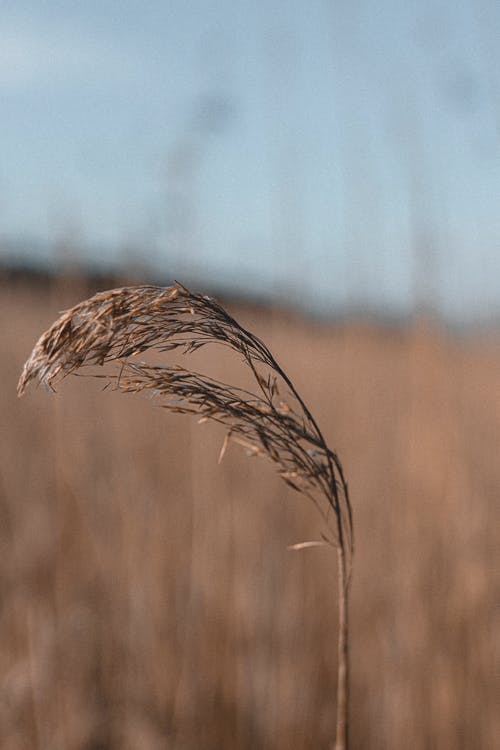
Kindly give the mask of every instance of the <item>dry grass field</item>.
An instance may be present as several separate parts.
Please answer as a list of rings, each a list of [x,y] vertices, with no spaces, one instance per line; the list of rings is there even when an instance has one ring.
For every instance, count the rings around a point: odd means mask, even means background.
[[[11,281],[0,285],[1,332],[0,619],[0,749],[11,750],[326,750],[334,734],[336,671],[336,557],[329,548],[287,552],[288,544],[316,538],[321,528],[315,509],[276,477],[271,465],[230,447],[221,466],[216,465],[224,432],[163,411],[145,398],[106,391],[95,381],[73,377],[62,384],[56,396],[34,388],[20,401],[14,395],[19,372],[36,339],[62,310],[95,290],[82,282],[44,286]],[[355,515],[356,549],[351,608],[351,742],[353,750],[493,750],[500,735],[494,685],[499,656],[493,592],[499,586],[495,520],[500,492],[500,338],[492,335],[458,339],[428,324],[399,329],[359,323],[314,324],[293,314],[226,303],[230,312],[267,342],[316,416],[330,445],[340,453],[349,480]],[[230,382],[239,364],[221,360],[215,347],[197,355],[209,371]]]

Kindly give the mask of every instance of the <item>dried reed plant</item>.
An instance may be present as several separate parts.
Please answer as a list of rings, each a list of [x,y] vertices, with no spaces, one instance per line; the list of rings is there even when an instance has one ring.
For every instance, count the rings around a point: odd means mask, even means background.
[[[353,547],[352,513],[347,485],[339,458],[327,445],[318,425],[289,378],[261,340],[245,329],[211,298],[191,291],[178,283],[169,287],[141,286],[116,289],[100,293],[68,310],[42,335],[25,365],[18,386],[18,394],[22,395],[30,380],[39,380],[53,390],[56,383],[68,375],[81,372],[106,379],[107,383],[124,392],[149,392],[158,398],[160,405],[174,412],[198,415],[200,421],[213,420],[225,426],[227,430],[220,456],[221,461],[230,441],[240,444],[251,455],[264,456],[271,460],[286,483],[312,500],[325,522],[321,541],[303,542],[292,547],[297,549],[324,544],[336,547],[338,558],[339,602],[337,710],[335,750],[346,750],[348,746],[348,599]],[[130,358],[149,350],[164,352],[178,349],[187,355],[208,344],[218,344],[234,350],[250,370],[255,383],[255,392],[225,383],[178,365],[168,366],[139,362]],[[85,368],[106,365],[114,362],[116,366],[105,371]]]

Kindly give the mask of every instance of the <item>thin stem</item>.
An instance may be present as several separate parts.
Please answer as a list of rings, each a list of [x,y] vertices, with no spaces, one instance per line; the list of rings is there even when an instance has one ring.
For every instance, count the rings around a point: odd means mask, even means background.
[[[265,455],[275,463],[281,476],[290,485],[313,499],[338,544],[339,612],[337,725],[334,750],[348,750],[348,595],[353,546],[353,524],[348,488],[338,456],[329,449],[318,425],[290,379],[261,340],[241,326],[215,301],[177,285],[167,288],[147,286],[118,289],[100,293],[65,312],[39,340],[23,370],[18,388],[20,396],[29,382],[36,378],[49,385],[87,366],[116,362],[120,367],[118,375],[108,373],[103,375],[125,392],[149,391],[159,397],[162,406],[176,412],[199,415],[202,421],[210,419],[225,425],[233,439],[250,449],[251,454]],[[256,392],[228,385],[213,378],[179,366],[167,367],[130,362],[128,358],[149,350],[193,352],[211,343],[228,347],[240,355],[251,370],[258,387]],[[273,400],[279,394],[278,381],[281,387],[286,386],[293,406]],[[320,502],[322,497],[327,515]]]
[[[338,644],[338,669],[336,738],[334,750],[348,750],[348,700],[349,696],[348,665],[348,605],[349,583],[346,566],[345,551],[339,546],[337,550],[338,558],[338,615],[339,621]]]

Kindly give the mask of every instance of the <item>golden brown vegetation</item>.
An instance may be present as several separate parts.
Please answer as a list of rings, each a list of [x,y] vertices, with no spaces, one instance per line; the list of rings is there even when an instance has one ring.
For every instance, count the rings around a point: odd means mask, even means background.
[[[316,512],[282,484],[269,467],[229,448],[222,467],[216,465],[224,433],[166,413],[145,401],[102,392],[94,381],[65,382],[58,398],[31,391],[24,403],[15,399],[16,376],[35,339],[60,309],[85,296],[87,290],[2,288],[2,366],[4,375],[1,496],[0,745],[10,750],[34,748],[149,750],[326,748],[334,730],[331,703],[337,663],[331,645],[335,637],[335,577],[328,548],[289,553],[286,546],[319,533]],[[352,748],[489,748],[495,745],[493,590],[495,529],[492,514],[500,488],[496,445],[500,422],[500,354],[492,341],[452,341],[431,328],[402,331],[355,325],[317,327],[286,315],[248,308],[237,312],[239,320],[266,340],[316,415],[326,438],[343,456],[356,500],[357,549],[352,608]],[[235,363],[209,348],[197,355],[215,377],[230,381]]]
[[[146,393],[155,397],[161,406],[174,413],[198,416],[198,424],[211,420],[227,429],[219,458],[219,464],[230,442],[243,446],[250,457],[263,456],[272,461],[287,485],[311,500],[324,520],[323,541],[303,542],[291,547],[298,549],[329,545],[337,550],[339,603],[336,750],[348,750],[348,599],[353,543],[352,513],[347,485],[339,458],[328,446],[317,423],[287,375],[261,340],[243,327],[213,298],[189,290],[178,282],[171,286],[134,285],[101,291],[63,312],[47,331],[41,335],[24,366],[18,385],[18,395],[22,396],[31,381],[37,381],[50,388],[70,374],[91,374],[124,393]],[[223,347],[237,355],[243,369],[242,375],[250,376],[253,389],[220,380],[177,363],[173,365],[141,362],[134,358],[147,352],[193,354],[209,345]]]

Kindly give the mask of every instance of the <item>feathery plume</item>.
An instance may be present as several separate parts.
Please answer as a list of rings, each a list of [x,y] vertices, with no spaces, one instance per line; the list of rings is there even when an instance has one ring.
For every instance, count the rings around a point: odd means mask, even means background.
[[[25,365],[18,386],[18,394],[22,395],[30,381],[38,380],[51,389],[66,376],[81,372],[102,378],[122,392],[149,392],[155,396],[161,406],[175,412],[198,415],[200,421],[212,420],[221,423],[227,430],[219,460],[223,458],[229,441],[242,445],[250,455],[264,456],[274,463],[280,476],[290,486],[310,498],[318,509],[325,523],[323,542],[337,547],[339,560],[339,677],[337,701],[337,750],[347,748],[347,601],[353,546],[353,524],[347,484],[339,458],[327,445],[318,425],[291,381],[262,341],[243,327],[212,298],[190,291],[179,283],[169,287],[143,286],[121,288],[99,293],[68,310],[42,335]],[[167,352],[178,350],[188,355],[209,344],[217,344],[231,348],[251,371],[255,385],[254,391],[231,385],[179,365],[149,364],[132,359],[148,350]],[[316,546],[318,542],[303,542],[290,548],[301,549]],[[98,372],[85,368],[115,364]]]

